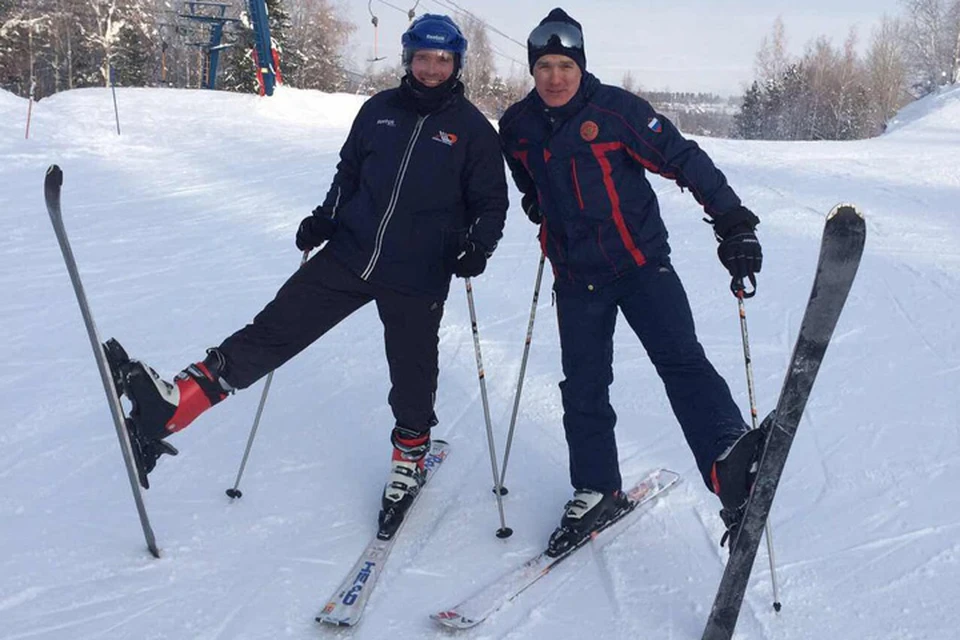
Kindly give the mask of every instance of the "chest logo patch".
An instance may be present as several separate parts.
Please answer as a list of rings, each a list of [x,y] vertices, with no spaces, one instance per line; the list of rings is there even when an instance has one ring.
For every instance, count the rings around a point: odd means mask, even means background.
[[[649,119],[647,125],[649,129],[656,133],[661,133],[662,129],[662,124],[658,118],[654,117]]]
[[[590,142],[596,139],[599,133],[599,129],[598,124],[591,120],[587,120],[580,125],[580,134],[583,140]]]
[[[451,147],[458,141],[458,136],[454,134],[445,132],[441,130],[431,139],[439,142]]]

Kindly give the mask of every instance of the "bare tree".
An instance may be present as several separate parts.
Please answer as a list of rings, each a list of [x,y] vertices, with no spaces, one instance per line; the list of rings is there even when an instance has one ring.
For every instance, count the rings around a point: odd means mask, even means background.
[[[344,69],[343,50],[356,27],[346,16],[344,7],[334,4],[329,0],[287,0],[291,21],[287,57],[298,58],[295,72],[286,79],[292,86],[330,91],[343,91],[347,83]]]
[[[761,83],[768,80],[781,77],[791,63],[790,57],[786,50],[787,42],[784,23],[782,17],[778,16],[774,22],[770,36],[765,36],[761,42],[761,46],[755,58],[755,75]]]
[[[887,120],[900,108],[910,100],[907,88],[907,70],[905,46],[904,25],[900,20],[885,16],[874,32],[866,56],[866,70],[870,96],[875,109],[875,125],[883,129]]]
[[[493,50],[488,36],[486,25],[475,17],[469,14],[462,14],[460,21],[460,26],[463,33],[468,42],[468,46],[465,63],[463,69],[462,80],[465,86],[465,94],[473,103],[483,110],[489,112],[497,93],[497,81],[493,56]]]
[[[906,25],[905,41],[908,60],[913,77],[912,90],[918,97],[934,91],[938,87],[954,81],[960,72],[960,0],[903,0],[906,13],[905,19]]]

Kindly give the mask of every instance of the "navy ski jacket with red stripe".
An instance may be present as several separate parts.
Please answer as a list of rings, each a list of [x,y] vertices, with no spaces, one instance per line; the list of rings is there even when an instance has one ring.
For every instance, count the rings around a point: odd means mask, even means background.
[[[584,286],[601,285],[649,262],[655,264],[670,251],[656,195],[647,179],[646,170],[674,180],[683,188],[688,188],[713,220],[739,206],[741,201],[705,152],[694,142],[684,138],[671,122],[655,111],[647,101],[620,88],[601,84],[592,74],[584,73],[578,93],[566,106],[548,109],[534,89],[521,101],[511,106],[500,120],[500,137],[507,163],[522,194],[525,211],[532,201],[538,201],[543,218],[540,234],[541,246],[553,265],[556,281]]]

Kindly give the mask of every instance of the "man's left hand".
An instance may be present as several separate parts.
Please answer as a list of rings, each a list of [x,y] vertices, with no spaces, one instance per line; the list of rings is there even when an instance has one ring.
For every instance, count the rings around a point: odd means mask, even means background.
[[[482,274],[485,269],[488,257],[485,250],[472,242],[469,242],[458,258],[454,266],[454,273],[457,277],[466,278],[471,278]]]
[[[721,262],[728,270],[734,281],[741,281],[745,279],[753,279],[753,275],[761,271],[762,263],[762,248],[752,226],[748,224],[742,224],[730,229],[721,240],[718,249],[718,255]]]

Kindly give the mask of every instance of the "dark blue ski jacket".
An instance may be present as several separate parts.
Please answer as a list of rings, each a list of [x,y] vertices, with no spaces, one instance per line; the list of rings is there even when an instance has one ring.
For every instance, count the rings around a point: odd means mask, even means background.
[[[695,142],[685,139],[669,120],[654,111],[649,102],[620,88],[601,84],[592,74],[584,73],[578,93],[567,105],[553,109],[546,107],[535,90],[507,110],[500,120],[501,143],[515,182],[524,196],[524,209],[538,201],[543,218],[540,234],[541,246],[553,266],[557,283],[567,282],[579,286],[599,286],[649,262],[653,263],[669,254],[668,236],[655,194],[645,175],[649,171],[674,180],[683,188],[689,189],[708,215],[715,220],[740,205],[740,200],[719,170]]]
[[[336,174],[321,209],[339,223],[326,249],[362,278],[410,295],[447,295],[455,258],[470,241],[492,254],[500,238],[508,205],[505,171],[497,133],[485,116],[463,96],[462,84],[458,83],[449,98],[432,112],[421,115],[423,109],[406,86],[377,93],[364,103],[341,150]]]

